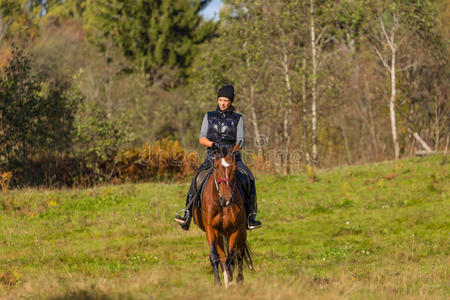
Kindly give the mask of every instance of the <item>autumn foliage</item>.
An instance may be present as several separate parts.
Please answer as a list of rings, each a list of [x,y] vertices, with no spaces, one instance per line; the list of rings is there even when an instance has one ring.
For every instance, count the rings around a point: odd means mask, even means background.
[[[91,153],[88,160],[85,156],[65,155],[53,155],[37,156],[29,163],[11,171],[2,174],[2,190],[7,190],[11,181],[14,186],[77,186],[84,187],[102,183],[139,182],[157,180],[171,181],[181,179],[192,174],[198,166],[198,156],[196,152],[189,153],[181,147],[178,141],[166,138],[157,141],[152,144],[148,142],[143,145],[121,150],[115,154],[107,157]]]

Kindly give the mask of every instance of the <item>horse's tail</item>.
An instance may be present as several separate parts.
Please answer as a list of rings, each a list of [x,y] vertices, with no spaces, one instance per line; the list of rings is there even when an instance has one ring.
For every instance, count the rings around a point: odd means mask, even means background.
[[[252,257],[254,255],[253,251],[249,246],[247,242],[245,242],[242,248],[242,256],[243,262],[247,265],[250,270],[254,270],[254,267]],[[228,239],[224,236],[223,235],[224,246],[225,244],[225,249],[228,249]],[[234,254],[231,258],[233,262],[233,263],[237,263],[237,256],[235,251]]]
[[[250,270],[254,270],[254,267],[252,259],[253,254],[254,254],[252,250],[249,246],[247,242],[246,241],[243,247],[243,258],[244,262],[248,267]]]

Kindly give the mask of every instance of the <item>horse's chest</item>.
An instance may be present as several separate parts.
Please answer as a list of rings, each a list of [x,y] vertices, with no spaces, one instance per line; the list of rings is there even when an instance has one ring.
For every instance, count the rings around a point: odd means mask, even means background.
[[[217,213],[214,217],[212,217],[210,224],[215,228],[225,231],[227,231],[227,229],[232,228],[236,226],[236,215],[233,213],[231,208],[223,208],[222,211],[218,212]]]

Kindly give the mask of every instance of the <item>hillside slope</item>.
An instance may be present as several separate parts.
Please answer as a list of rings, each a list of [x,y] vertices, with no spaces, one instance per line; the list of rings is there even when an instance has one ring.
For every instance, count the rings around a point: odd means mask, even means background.
[[[207,244],[203,233],[194,225],[189,232],[184,232],[173,221],[174,212],[182,208],[189,184],[130,184],[79,190],[21,190],[0,194],[0,297],[15,299],[19,297],[62,299],[162,299],[180,297],[187,299],[239,299],[346,298],[354,299],[369,298],[449,298],[449,219],[450,203],[449,164],[442,156],[429,157],[318,171],[314,183],[304,174],[281,177],[271,176],[257,176],[257,187],[263,228],[250,232],[248,240],[255,253],[254,260],[256,271],[244,270],[245,282],[243,286],[234,286],[227,290],[214,288]]]

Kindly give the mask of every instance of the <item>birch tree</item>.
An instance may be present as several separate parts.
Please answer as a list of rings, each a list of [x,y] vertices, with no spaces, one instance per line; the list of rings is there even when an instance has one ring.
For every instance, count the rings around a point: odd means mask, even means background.
[[[301,115],[302,124],[299,129],[301,128],[302,134],[300,138],[302,150],[307,165],[310,164],[309,152],[307,139],[308,135],[307,111],[307,72],[306,57],[309,57],[309,52],[308,41],[310,33],[308,27],[303,25],[308,21],[308,12],[309,7],[306,1],[301,0],[295,1],[284,1],[280,11],[280,21],[275,21],[278,25],[277,38],[273,40],[278,41],[280,46],[278,50],[277,61],[280,61],[281,70],[280,74],[283,78],[284,85],[283,118],[284,151],[286,154],[286,159],[284,169],[285,174],[290,173],[290,155],[291,145],[295,137],[292,136],[294,114],[297,109],[301,107]]]
[[[307,58],[303,57],[302,62],[302,72],[301,76],[302,80],[301,85],[302,83],[302,94],[301,98],[302,114],[302,144],[303,152],[305,156],[306,166],[310,166],[311,162],[310,161],[310,157],[308,143],[308,136],[307,131],[308,133],[307,106],[307,90],[306,67],[306,59]]]
[[[318,85],[319,68],[323,59],[322,51],[324,46],[333,39],[329,34],[329,25],[323,22],[318,22],[317,13],[317,6],[315,0],[310,0],[309,6],[310,30],[311,58],[311,64],[312,68],[311,72],[311,115],[312,147],[312,163],[314,167],[317,167],[319,163],[318,154],[317,119]],[[330,19],[325,21],[329,23],[331,19],[331,16],[326,16]],[[325,15],[327,15],[326,10],[324,8]],[[330,55],[333,53],[329,53],[326,55]]]
[[[379,18],[379,22],[383,36],[384,41],[388,46],[388,51],[386,56],[382,54],[380,50],[375,46],[374,47],[376,53],[389,74],[390,76],[390,81],[391,93],[389,101],[389,107],[391,126],[391,131],[393,143],[394,147],[395,159],[398,159],[400,155],[400,149],[397,135],[396,116],[395,106],[397,90],[396,87],[396,73],[399,71],[396,65],[399,45],[400,46],[402,41],[397,41],[396,36],[398,29],[398,13],[395,11],[393,11],[392,18],[392,25],[387,29],[384,21],[381,15]]]
[[[277,63],[274,68],[278,70],[276,74],[282,78],[276,82],[280,82],[279,86],[280,92],[277,93],[280,98],[280,109],[282,136],[281,166],[284,174],[289,174],[291,171],[290,150],[292,139],[292,123],[294,103],[294,82],[292,78],[294,66],[298,55],[296,55],[299,49],[296,44],[296,37],[299,30],[297,26],[296,17],[298,10],[298,1],[277,1],[275,5],[269,6],[267,22],[263,22],[267,25],[266,31],[274,27],[272,40],[274,45],[272,55]]]
[[[371,24],[372,30],[372,45],[373,49],[386,72],[389,77],[390,86],[389,107],[389,112],[391,128],[391,132],[395,159],[400,158],[400,148],[397,125],[397,101],[398,99],[397,74],[413,67],[416,63],[409,63],[408,57],[413,53],[404,50],[404,46],[419,28],[413,28],[418,25],[415,23],[416,5],[407,1],[394,1],[393,3],[383,4],[379,8],[373,24]]]
[[[315,18],[315,11],[314,0],[310,0],[310,22],[311,44],[312,72],[312,80],[311,84],[312,94],[311,110],[312,122],[312,158],[313,166],[318,166],[317,143],[317,68],[318,66],[317,57],[318,39],[316,39]]]

